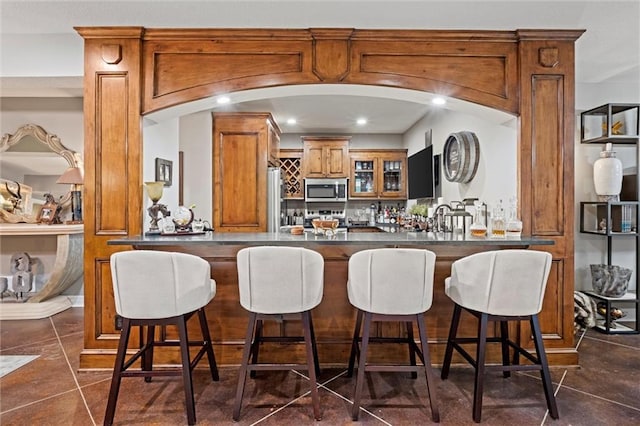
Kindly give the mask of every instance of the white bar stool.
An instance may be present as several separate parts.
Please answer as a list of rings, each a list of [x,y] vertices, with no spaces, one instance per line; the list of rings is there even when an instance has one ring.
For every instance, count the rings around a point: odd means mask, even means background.
[[[321,419],[320,408],[316,379],[319,368],[311,312],[322,301],[324,285],[324,259],[318,252],[300,247],[263,246],[245,248],[237,252],[238,280],[241,306],[250,313],[238,381],[233,414],[235,422],[239,419],[247,371],[253,373],[258,370],[282,370],[301,369],[308,370],[314,417],[317,421]],[[296,342],[305,341],[307,364],[282,364],[258,363],[258,356],[260,345],[265,342]],[[262,331],[263,320],[281,320],[284,319],[302,319],[304,336],[263,336]]]
[[[452,265],[451,277],[445,279],[445,293],[455,303],[453,316],[441,373],[443,381],[448,376],[454,348],[475,368],[475,377],[473,411],[473,420],[479,423],[481,419],[484,374],[486,370],[501,370],[505,378],[510,376],[510,371],[523,370],[536,370],[540,371],[548,409],[552,418],[559,418],[538,318],[538,314],[541,310],[546,286],[552,262],[551,253],[528,250],[502,250],[479,253],[455,261]],[[508,332],[508,321],[519,321],[529,319],[536,351],[536,356],[509,339]],[[474,338],[460,338],[456,336],[462,308],[479,319],[478,336]],[[486,364],[486,342],[500,343],[502,348],[502,364]],[[500,325],[500,337],[487,337],[488,321],[498,321]],[[460,345],[469,343],[476,344],[476,360]],[[532,365],[519,365],[520,354],[531,361]],[[513,363],[509,363],[510,347],[514,350]]]
[[[144,377],[147,383],[155,376],[183,376],[188,424],[196,423],[195,405],[191,372],[206,352],[212,379],[217,382],[219,378],[204,308],[216,295],[216,282],[210,278],[210,264],[203,259],[189,254],[140,250],[113,253],[110,260],[116,312],[122,317],[123,323],[104,421],[105,425],[112,425],[122,377]],[[155,346],[179,346],[182,361],[181,368],[153,370],[153,352]],[[155,340],[155,326],[177,325],[179,341]],[[189,341],[187,330],[187,320],[197,313],[204,341]],[[125,362],[128,342],[132,326],[140,326],[140,346],[136,353]],[[139,357],[141,361],[142,371],[126,371]],[[200,348],[194,359],[190,359],[189,346],[196,346]],[[144,337],[146,325],[146,344]]]
[[[424,313],[431,308],[433,296],[433,281],[436,255],[431,251],[419,249],[385,249],[361,250],[350,257],[348,269],[348,297],[350,302],[358,311],[349,364],[348,377],[352,374],[356,356],[359,352],[359,361],[352,414],[352,420],[358,420],[362,390],[365,378],[365,371],[409,371],[415,379],[419,370],[425,372],[433,422],[439,422],[439,413],[425,325]],[[396,343],[405,343],[409,345],[410,365],[371,365],[366,362],[369,342]],[[390,321],[407,323],[407,338],[386,338],[369,336],[372,321]],[[413,320],[417,323],[419,333],[421,349],[417,346],[413,337]],[[421,360],[424,366],[416,366],[416,353]],[[364,316],[364,326],[361,339],[359,335]],[[357,346],[361,340],[361,349]]]

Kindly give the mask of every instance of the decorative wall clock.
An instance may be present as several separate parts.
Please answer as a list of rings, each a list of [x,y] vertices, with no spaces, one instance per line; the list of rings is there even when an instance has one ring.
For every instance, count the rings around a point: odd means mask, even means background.
[[[480,151],[477,137],[473,132],[467,131],[462,131],[450,134],[445,143],[443,151],[443,156],[444,174],[446,179],[451,182],[466,183],[470,182],[474,177],[478,167]]]

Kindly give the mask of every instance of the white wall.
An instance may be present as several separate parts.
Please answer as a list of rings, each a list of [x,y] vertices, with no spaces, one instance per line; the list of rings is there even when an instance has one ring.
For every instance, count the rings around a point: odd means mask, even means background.
[[[178,125],[178,119],[173,119],[160,123],[153,123],[146,120],[143,130],[143,182],[155,181],[155,159],[159,158],[172,161],[173,169],[172,185],[163,189],[163,196],[159,202],[168,206],[168,208],[173,214],[178,206],[178,142],[179,138]],[[149,229],[150,219],[146,210],[152,203],[147,194],[146,190],[143,190],[144,201],[143,204],[144,208],[141,214],[141,220],[144,220],[143,224],[143,228],[145,232]]]
[[[410,155],[425,147],[425,133],[428,129],[432,129],[432,144],[434,148],[434,154],[441,154],[447,138],[453,133],[461,131],[470,131],[475,133],[478,139],[480,147],[480,157],[477,171],[470,183],[460,183],[450,182],[445,179],[443,171],[441,177],[443,202],[448,203],[455,200],[459,201],[465,198],[478,198],[491,206],[499,200],[503,200],[503,206],[507,209],[509,198],[516,196],[517,186],[517,132],[512,126],[496,124],[472,115],[452,111],[445,109],[436,109],[427,114],[407,131],[404,136],[404,144]]]
[[[210,112],[201,112],[181,117],[179,123],[179,143],[180,149],[183,153],[184,169],[184,203],[187,207],[195,203],[194,216],[212,223],[213,215],[212,208],[213,174],[212,117]]]

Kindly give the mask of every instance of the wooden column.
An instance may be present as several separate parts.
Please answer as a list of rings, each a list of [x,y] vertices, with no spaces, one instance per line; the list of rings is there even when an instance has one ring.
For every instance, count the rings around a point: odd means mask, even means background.
[[[548,249],[553,253],[553,265],[546,292],[540,320],[546,348],[559,363],[577,364],[577,355],[573,350],[574,235],[574,57],[574,42],[581,32],[573,31],[544,31],[524,30],[517,32],[519,38],[520,84],[520,120],[518,173],[523,225],[523,233],[553,239],[557,243]],[[528,324],[521,324],[522,340],[529,340],[530,332]]]
[[[80,368],[113,367],[113,358],[103,356],[103,349],[115,353],[119,333],[115,327],[115,312],[110,272],[109,258],[112,253],[126,248],[107,247],[106,241],[115,237],[127,235],[140,234],[142,230],[142,182],[141,83],[142,27],[122,27],[117,28],[80,28],[76,30],[85,38],[84,109],[85,210],[84,279],[85,287],[85,324],[84,349],[81,355]]]

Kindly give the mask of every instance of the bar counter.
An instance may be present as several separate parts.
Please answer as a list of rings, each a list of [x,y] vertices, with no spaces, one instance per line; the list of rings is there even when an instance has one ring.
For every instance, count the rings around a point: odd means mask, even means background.
[[[301,235],[293,235],[287,232],[269,233],[224,233],[208,232],[196,235],[181,234],[136,236],[119,239],[109,240],[108,245],[131,245],[137,248],[168,246],[179,244],[192,246],[205,245],[243,245],[247,246],[266,245],[286,245],[299,246],[322,245],[332,246],[347,245],[386,245],[417,246],[421,247],[430,246],[473,246],[522,247],[554,244],[553,240],[523,236],[519,238],[500,239],[471,237],[467,238],[460,234],[449,233],[415,232],[340,232],[333,236],[316,235],[311,230],[307,230]]]
[[[456,234],[421,232],[404,232],[340,233],[332,238],[306,231],[301,236],[288,233],[224,233],[208,232],[200,235],[132,236],[108,241],[108,245],[137,249],[185,252],[202,257],[210,263],[217,286],[216,296],[206,309],[215,352],[219,363],[225,365],[239,365],[248,314],[239,304],[236,262],[236,252],[246,246],[269,245],[303,246],[320,252],[325,260],[323,301],[312,311],[321,365],[343,367],[347,365],[356,312],[348,300],[346,287],[349,257],[355,252],[369,248],[400,247],[426,248],[436,253],[433,306],[425,315],[433,364],[441,364],[453,309],[453,304],[444,292],[444,280],[450,273],[451,263],[457,259],[477,252],[500,249],[524,248],[541,249],[554,244],[553,240],[524,236],[518,239],[464,238]],[[292,362],[292,355],[299,361],[304,360],[304,346],[300,344],[267,346],[261,352],[261,358]],[[398,345],[378,345],[371,354],[380,361],[398,362],[407,359],[407,349]],[[265,335],[299,335],[301,328],[298,322],[283,321],[277,324],[265,324]],[[407,331],[397,324],[380,323],[373,330],[373,335],[381,337],[398,337]],[[514,325],[511,335],[529,339],[528,324]],[[477,326],[475,318],[463,316],[460,330],[475,331]],[[557,282],[552,272],[546,292],[553,294]],[[164,353],[168,362],[178,361],[177,353]],[[500,350],[488,352],[490,358],[500,360]],[[547,350],[551,364],[555,361],[553,351]],[[556,363],[565,364],[561,352]],[[551,305],[549,315],[554,315],[556,307]]]

